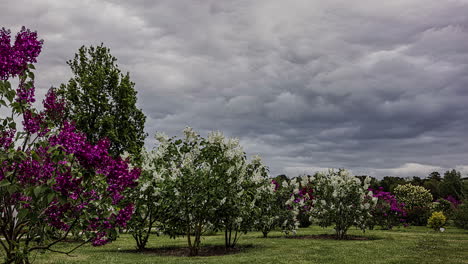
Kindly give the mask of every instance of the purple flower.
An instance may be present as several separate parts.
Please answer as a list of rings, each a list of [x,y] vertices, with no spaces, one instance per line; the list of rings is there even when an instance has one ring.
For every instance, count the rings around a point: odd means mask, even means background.
[[[36,59],[39,55],[41,51],[43,42],[42,40],[37,40],[37,33],[23,27],[21,30],[16,36],[14,45],[11,47],[11,31],[4,28],[0,29],[0,80],[6,80],[10,77],[14,77],[23,73],[29,63],[36,63]]]

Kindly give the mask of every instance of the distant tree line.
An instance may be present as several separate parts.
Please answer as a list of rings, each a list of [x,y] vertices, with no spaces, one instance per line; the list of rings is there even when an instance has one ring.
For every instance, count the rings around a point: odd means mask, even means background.
[[[447,171],[442,175],[436,171],[432,172],[425,178],[415,176],[408,178],[389,176],[385,176],[380,180],[371,176],[371,188],[382,187],[384,191],[393,192],[396,186],[409,183],[416,186],[421,186],[429,190],[435,200],[452,196],[458,200],[462,200],[468,197],[468,177],[462,178],[462,177],[460,172],[453,169]],[[361,176],[356,176],[362,179],[366,177],[365,175]]]

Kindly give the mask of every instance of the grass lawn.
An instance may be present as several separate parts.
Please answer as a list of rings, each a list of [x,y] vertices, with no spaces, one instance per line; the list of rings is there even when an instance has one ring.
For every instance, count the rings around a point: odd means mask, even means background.
[[[408,228],[398,228],[392,231],[370,230],[363,234],[358,230],[351,230],[349,234],[369,237],[372,240],[354,240],[340,241],[328,239],[294,239],[284,238],[280,232],[271,232],[271,238],[261,238],[261,233],[254,232],[241,236],[240,245],[244,247],[239,253],[220,256],[194,257],[164,256],[154,252],[136,253],[131,251],[135,248],[135,243],[131,235],[123,234],[116,242],[100,247],[84,246],[72,253],[72,257],[55,253],[37,254],[30,259],[37,263],[253,263],[257,264],[266,263],[446,263],[468,263],[468,231],[450,227],[443,233],[437,233],[425,227],[410,227]],[[149,243],[149,247],[154,248],[186,246],[186,240],[182,237],[174,240],[164,236],[160,237],[153,236]],[[298,235],[309,235],[332,234],[332,229],[324,229],[314,226],[312,227],[298,230]],[[221,233],[212,236],[208,236],[203,239],[203,245],[222,245],[225,237]],[[74,243],[65,243],[57,247],[63,250],[73,247]]]

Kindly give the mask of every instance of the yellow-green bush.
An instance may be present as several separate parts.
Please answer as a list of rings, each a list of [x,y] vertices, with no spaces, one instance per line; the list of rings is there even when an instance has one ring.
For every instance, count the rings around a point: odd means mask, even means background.
[[[446,216],[442,213],[444,212],[433,212],[431,216],[428,220],[428,227],[432,228],[437,231],[441,229],[440,228],[444,226],[446,222]]]

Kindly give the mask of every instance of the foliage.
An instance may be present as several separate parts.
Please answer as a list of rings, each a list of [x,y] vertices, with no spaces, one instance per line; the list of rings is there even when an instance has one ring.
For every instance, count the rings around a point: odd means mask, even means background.
[[[279,186],[275,180],[268,180],[265,184],[269,187],[258,193],[260,198],[256,202],[256,206],[259,211],[258,214],[258,218],[254,222],[254,228],[262,232],[263,237],[267,237],[269,232],[279,225],[281,211],[285,209],[278,200],[277,189]]]
[[[378,189],[368,189],[373,192],[373,197],[376,197],[378,199],[375,207],[371,211],[372,217],[372,221],[371,221],[373,225],[380,225],[384,229],[391,229],[395,226],[397,226],[405,222],[406,212],[404,208],[404,204],[400,203],[396,200],[395,196],[388,192],[383,191],[383,187]]]
[[[377,202],[377,198],[372,196],[372,192],[367,190],[371,179],[367,178],[362,185],[360,178],[353,177],[345,170],[337,171],[331,170],[327,173],[319,173],[315,175],[312,180],[314,184],[314,193],[315,197],[311,211],[311,215],[318,225],[324,227],[334,225],[337,238],[344,239],[349,228],[354,225],[364,231],[370,225],[369,221],[371,217],[370,213]]]
[[[6,254],[5,263],[28,263],[30,253],[34,251],[54,251],[53,246],[65,239],[71,230],[78,230],[85,239],[83,243],[90,242],[96,246],[102,245],[116,238],[118,228],[125,227],[133,211],[133,205],[124,199],[125,191],[134,186],[139,174],[139,169],[129,169],[127,161],[112,158],[108,152],[110,142],[106,140],[98,141],[96,145],[90,144],[82,133],[76,132],[74,124],[62,118],[66,105],[57,96],[54,89],[49,90],[43,103],[44,109],[39,112],[31,105],[34,101],[34,66],[24,64],[35,62],[42,46],[42,41],[38,41],[36,33],[23,28],[16,37],[15,46],[10,46],[10,32],[4,29],[0,30],[1,56],[0,107],[6,107],[12,116],[0,119],[0,205],[0,233],[4,236],[0,243]],[[19,75],[19,86],[16,91],[12,89],[8,79]],[[18,131],[16,120],[23,117],[22,130]]]
[[[468,231],[468,201],[465,200],[462,204],[458,206],[454,212],[453,217],[454,222],[455,226],[460,227],[458,228],[467,229]]]
[[[263,208],[268,208],[268,210],[263,210],[266,214],[260,215],[259,221],[256,224],[256,229],[262,231],[264,237],[267,237],[269,232],[276,228],[280,228],[286,235],[295,234],[300,224],[300,220],[299,217],[301,213],[307,218],[306,221],[309,221],[309,212],[313,198],[312,193],[313,191],[310,185],[310,176],[302,176],[291,179],[284,177],[277,177],[271,181],[272,187],[270,194],[260,207]]]
[[[451,213],[452,205],[450,202],[444,199],[440,199],[432,203],[432,211],[435,212],[443,212],[445,216],[446,214],[447,216]]]
[[[461,173],[456,171],[457,170],[452,170],[450,171],[446,171],[444,175],[444,177],[441,183],[440,187],[441,197],[445,197],[450,195],[454,197],[455,199],[460,200],[464,199],[465,194],[464,193],[464,189],[463,184],[461,178]]]
[[[446,216],[442,213],[444,212],[433,212],[431,216],[428,220],[428,227],[432,228],[436,231],[438,231],[445,225],[446,221]]]
[[[136,107],[137,98],[134,83],[130,81],[129,73],[123,75],[116,64],[116,58],[110,54],[110,50],[102,45],[88,48],[84,46],[80,48],[74,59],[67,62],[75,76],[66,83],[60,86],[59,92],[67,101],[67,115],[76,122],[77,129],[85,133],[89,142],[94,144],[103,138],[107,138],[111,141],[110,152],[113,156],[118,156],[127,152],[138,158],[141,152],[146,135],[144,131],[145,116],[141,110]]]
[[[424,181],[422,186],[428,190],[432,195],[434,199],[437,199],[441,197],[441,189],[440,191],[441,186],[441,182],[434,179],[427,179]]]
[[[145,162],[145,170],[148,176],[143,178],[141,190],[152,194],[148,201],[156,204],[164,214],[159,221],[164,227],[164,231],[174,237],[182,233],[186,235],[191,254],[197,256],[202,236],[206,230],[223,230],[225,234],[225,247],[234,247],[238,240],[240,235],[253,228],[254,222],[261,210],[258,206],[263,193],[267,192],[273,187],[267,180],[267,170],[258,157],[254,157],[249,164],[237,139],[225,138],[221,132],[211,132],[207,138],[202,137],[189,128],[185,128],[183,139],[169,138],[165,134],[157,133],[156,138],[159,142],[157,149],[153,150]]]
[[[440,211],[444,213],[444,214],[447,218],[451,218],[453,214],[453,213],[461,203],[462,202],[458,200],[454,197],[450,195],[446,197],[438,199],[437,201],[432,204],[433,211]]]
[[[432,195],[428,190],[421,186],[415,186],[411,184],[406,184],[404,185],[399,185],[394,189],[394,193],[398,201],[399,202],[405,204],[405,209],[407,212],[407,219],[408,223],[415,225],[427,225],[427,220],[430,215],[431,208],[430,207],[433,199]]]
[[[423,187],[419,186],[415,186],[411,184],[407,184],[403,185],[399,185],[394,189],[394,193],[398,201],[405,204],[405,207],[410,209],[417,206],[421,207],[428,206],[432,202],[433,198],[429,191]]]
[[[148,152],[144,150],[142,154],[142,173],[138,180],[138,187],[133,189],[129,194],[129,198],[134,201],[135,211],[131,219],[128,224],[128,230],[132,235],[135,240],[138,250],[143,250],[146,248],[151,232],[155,226],[158,230],[163,230],[162,222],[165,218],[164,212],[165,213],[167,209],[161,202],[160,190],[159,186],[160,182],[153,159],[152,152]]]
[[[394,188],[398,186],[406,183],[406,181],[404,178],[398,177],[385,176],[379,183],[379,187],[380,185],[383,189],[383,191],[390,192],[394,193],[393,192]]]

